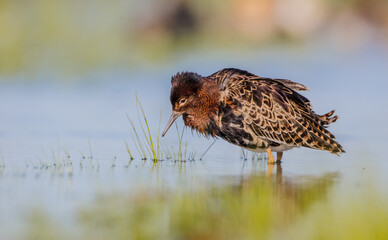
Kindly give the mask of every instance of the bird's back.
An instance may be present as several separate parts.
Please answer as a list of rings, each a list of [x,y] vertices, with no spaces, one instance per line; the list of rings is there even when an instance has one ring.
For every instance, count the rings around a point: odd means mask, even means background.
[[[326,129],[327,125],[337,120],[337,116],[332,117],[333,111],[323,115],[318,115],[313,111],[309,100],[295,91],[308,90],[304,85],[287,80],[279,79],[262,78],[248,72],[236,69],[224,69],[209,76],[208,78],[214,80],[220,88],[220,105],[219,118],[217,124],[220,130],[220,136],[231,142],[233,136],[244,136],[232,143],[240,145],[264,144],[261,147],[269,147],[264,145],[286,145],[292,147],[302,146],[329,151],[333,153],[339,153],[344,152],[341,145],[335,141],[335,136]],[[242,131],[238,133],[228,133],[225,131],[236,131],[239,129]],[[232,125],[229,128],[226,124]]]

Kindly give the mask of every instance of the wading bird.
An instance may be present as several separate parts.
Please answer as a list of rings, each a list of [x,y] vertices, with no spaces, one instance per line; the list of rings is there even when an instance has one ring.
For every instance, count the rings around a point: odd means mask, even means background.
[[[323,115],[318,115],[313,111],[309,100],[297,92],[309,90],[303,85],[289,80],[264,78],[239,69],[227,68],[206,77],[190,72],[181,72],[172,77],[171,83],[172,85],[170,97],[173,112],[162,135],[163,137],[175,120],[182,115],[185,125],[207,136],[220,137],[231,143],[255,152],[268,152],[268,163],[275,163],[272,151],[277,152],[277,162],[280,162],[284,151],[297,147],[305,147],[328,151],[337,155],[345,152],[340,144],[334,140],[334,135],[327,130],[327,126],[337,120],[339,116],[333,116],[334,110]]]

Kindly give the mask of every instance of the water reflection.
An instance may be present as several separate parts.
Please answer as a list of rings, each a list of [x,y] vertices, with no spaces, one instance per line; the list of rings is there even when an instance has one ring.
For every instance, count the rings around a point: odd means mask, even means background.
[[[108,196],[102,196],[94,203],[81,209],[79,214],[81,223],[80,227],[89,240],[99,236],[113,236],[117,239],[130,239],[136,237],[142,239],[151,239],[155,238],[164,239],[224,239],[228,237],[233,239],[267,237],[271,235],[273,231],[281,231],[293,223],[302,213],[318,202],[325,200],[338,177],[337,172],[318,177],[305,176],[297,179],[293,178],[283,177],[281,167],[270,178],[263,172],[243,177],[236,181],[236,176],[222,177],[218,180],[224,182],[235,182],[231,184],[212,186],[194,192],[187,190],[183,192],[169,189],[160,189],[152,193],[141,191],[133,196],[129,196],[124,193],[119,193]],[[151,229],[146,226],[152,226],[152,231],[146,231],[143,229]]]
[[[28,239],[32,236],[37,236],[42,239],[49,235],[51,239],[58,239],[65,234],[67,239],[105,239],[109,236],[115,239],[222,239],[228,237],[234,239],[267,238],[276,233],[284,231],[300,219],[304,212],[308,212],[317,202],[325,203],[329,196],[330,190],[336,185],[339,173],[331,173],[320,176],[292,176],[284,175],[280,164],[275,165],[272,174],[268,175],[267,167],[265,161],[257,160],[240,160],[241,176],[234,175],[213,177],[193,176],[192,171],[186,171],[207,164],[200,161],[192,162],[183,162],[163,161],[156,164],[151,161],[141,161],[131,160],[125,165],[118,160],[113,170],[116,176],[121,165],[129,175],[132,167],[139,172],[149,173],[145,177],[150,180],[156,178],[154,188],[130,188],[97,195],[97,199],[83,204],[75,209],[77,220],[65,223],[61,222],[52,223],[52,214],[46,214],[44,209],[32,209],[32,213],[25,227],[24,237]],[[164,182],[166,172],[181,176],[176,179],[180,186],[171,188]],[[57,169],[38,169],[44,175],[45,170],[50,176]],[[100,171],[104,172],[109,169],[101,165]],[[62,232],[65,224],[68,231]],[[75,171],[75,179],[80,172]],[[97,168],[90,168],[92,172]]]
[[[281,162],[274,162],[276,163],[271,164],[273,163],[268,163],[268,167],[267,174],[268,176],[272,176],[273,170],[276,165],[276,176],[277,180],[279,177],[281,180],[282,174],[282,169]]]

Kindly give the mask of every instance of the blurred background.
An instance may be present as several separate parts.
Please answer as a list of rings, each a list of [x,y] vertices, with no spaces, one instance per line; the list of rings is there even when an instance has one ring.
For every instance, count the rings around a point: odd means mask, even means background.
[[[388,2],[384,0],[291,0],[287,1],[275,0],[200,0],[196,1],[184,0],[168,0],[160,1],[154,0],[138,1],[132,0],[58,1],[40,0],[34,1],[12,0],[1,0],[0,5],[0,72],[3,80],[10,76],[26,73],[33,76],[46,73],[66,74],[56,77],[66,81],[77,75],[95,70],[116,69],[133,69],[148,63],[160,65],[176,60],[176,55],[189,52],[194,52],[199,49],[235,49],[268,48],[269,46],[290,45],[295,48],[308,44],[320,45],[325,43],[342,51],[356,51],[371,44],[387,45],[388,31]],[[23,79],[30,80],[31,76]]]

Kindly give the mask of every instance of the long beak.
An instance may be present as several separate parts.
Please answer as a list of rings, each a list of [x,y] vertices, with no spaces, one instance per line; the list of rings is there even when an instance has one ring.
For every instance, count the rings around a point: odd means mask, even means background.
[[[183,114],[179,112],[174,112],[174,110],[167,124],[165,129],[162,134],[162,137],[164,137],[166,133],[177,118]]]

